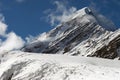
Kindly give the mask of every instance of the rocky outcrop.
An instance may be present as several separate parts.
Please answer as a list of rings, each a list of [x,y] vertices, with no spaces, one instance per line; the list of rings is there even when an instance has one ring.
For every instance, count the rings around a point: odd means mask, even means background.
[[[120,46],[120,35],[118,35],[118,36],[113,39],[113,40],[108,43],[108,45],[105,45],[94,53],[87,56],[93,57],[96,56],[97,57],[106,58],[113,59],[119,56],[119,52],[117,52],[117,50]]]

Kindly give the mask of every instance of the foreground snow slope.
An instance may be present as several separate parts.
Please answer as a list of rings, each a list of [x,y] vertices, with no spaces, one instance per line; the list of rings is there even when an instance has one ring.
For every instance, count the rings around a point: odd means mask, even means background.
[[[0,80],[108,80],[120,80],[120,61],[116,60],[110,60],[104,59],[92,58],[77,56],[60,55],[54,54],[55,55],[49,54],[43,54],[27,53],[18,51],[14,51],[12,52],[8,52],[0,53]]]

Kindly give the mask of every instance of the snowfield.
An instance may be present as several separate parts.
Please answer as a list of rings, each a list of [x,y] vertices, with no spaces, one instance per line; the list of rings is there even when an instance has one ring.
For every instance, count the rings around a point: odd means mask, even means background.
[[[120,80],[120,61],[116,60],[118,59],[112,60],[98,58],[94,58],[79,56],[73,56],[53,54],[44,54],[28,53],[17,51],[13,51],[11,52],[6,52],[0,53],[0,80],[108,80]]]

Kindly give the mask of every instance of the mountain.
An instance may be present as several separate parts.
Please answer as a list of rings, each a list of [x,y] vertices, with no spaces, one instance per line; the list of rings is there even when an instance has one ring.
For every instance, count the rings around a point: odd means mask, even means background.
[[[70,16],[68,20],[62,23],[50,31],[46,33],[46,32],[42,34],[37,37],[31,42],[25,46],[22,50],[26,52],[32,52],[52,54],[58,54],[73,55],[77,55],[95,57],[99,57],[113,59],[120,56],[120,29],[117,29],[113,23],[102,15],[91,9],[87,7],[83,8],[84,9],[79,10]]]
[[[20,50],[5,52],[7,51],[0,51],[0,80],[108,80],[120,80],[120,61],[118,60],[120,56],[120,29],[117,29],[114,24],[103,16],[99,14],[93,10],[87,7],[84,8],[80,10],[79,10],[70,16],[68,20],[62,23],[50,31],[42,34],[38,36],[31,41]],[[104,58],[109,58],[107,59],[102,59]]]

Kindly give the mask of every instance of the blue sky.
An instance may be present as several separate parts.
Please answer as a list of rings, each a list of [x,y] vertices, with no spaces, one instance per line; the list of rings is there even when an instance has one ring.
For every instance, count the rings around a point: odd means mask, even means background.
[[[39,34],[43,32],[46,32],[55,27],[55,25],[56,21],[52,21],[53,18],[52,18],[48,15],[52,14],[56,17],[60,17],[63,13],[62,12],[66,11],[70,12],[71,8],[73,13],[75,11],[77,10],[87,6],[95,8],[97,11],[113,21],[117,27],[120,27],[120,15],[119,17],[120,11],[120,0],[0,0],[0,13],[4,15],[5,19],[5,22],[8,26],[8,30],[6,31],[13,31],[18,35],[19,35],[24,38],[28,36],[29,35],[37,36]],[[61,7],[66,9],[59,9],[60,6],[63,6]],[[59,19],[58,22],[60,22]],[[59,11],[60,10],[62,11]]]

